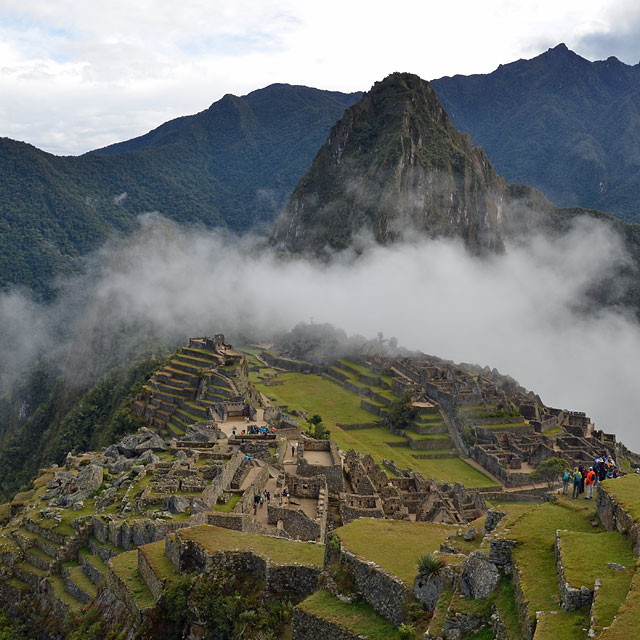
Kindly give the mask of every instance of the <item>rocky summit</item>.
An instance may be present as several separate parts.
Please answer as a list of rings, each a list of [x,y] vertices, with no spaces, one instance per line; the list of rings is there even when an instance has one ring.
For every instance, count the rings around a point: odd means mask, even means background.
[[[504,236],[513,225],[514,215],[506,182],[496,173],[483,150],[473,146],[469,136],[461,133],[454,127],[429,83],[412,74],[394,73],[373,86],[360,101],[348,109],[341,120],[332,128],[326,141],[317,154],[310,169],[298,184],[278,220],[272,234],[272,240],[276,245],[294,251],[309,250],[317,253],[325,248],[340,249],[350,246],[354,235],[363,230],[371,233],[377,242],[385,244],[418,232],[431,236],[461,236],[467,246],[475,251],[502,249]]]

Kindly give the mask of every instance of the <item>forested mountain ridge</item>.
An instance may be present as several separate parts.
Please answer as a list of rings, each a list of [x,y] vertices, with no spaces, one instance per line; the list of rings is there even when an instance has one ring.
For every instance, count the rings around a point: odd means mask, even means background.
[[[604,211],[630,222],[640,222],[638,195],[640,191],[640,63],[630,67],[614,57],[591,63],[561,44],[536,57],[501,65],[491,74],[445,77],[430,82],[443,106],[459,130],[470,134],[474,144],[482,146],[496,169],[507,181],[528,184],[540,190],[550,200],[559,206],[580,206]]]
[[[99,245],[114,231],[130,232],[135,226],[138,214],[156,210],[175,221],[225,227],[240,232],[260,225],[270,225],[332,125],[361,94],[348,94],[280,84],[237,97],[228,94],[203,112],[171,121],[139,138],[77,157],[56,157],[27,144],[0,138],[0,287],[16,283],[50,296],[53,276],[69,271],[78,258]]]

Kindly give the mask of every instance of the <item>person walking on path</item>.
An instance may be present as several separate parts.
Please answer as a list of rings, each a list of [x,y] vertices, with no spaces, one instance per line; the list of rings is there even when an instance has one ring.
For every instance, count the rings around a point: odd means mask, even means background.
[[[291,447],[291,453],[292,457],[295,457],[295,445],[292,444]]]
[[[596,475],[592,467],[590,467],[587,473],[585,481],[586,487],[586,491],[587,495],[586,495],[585,499],[592,499],[593,495],[593,489],[595,481]]]
[[[577,498],[579,494],[580,490],[580,485],[582,477],[580,472],[576,466],[573,473],[573,489],[572,498]]]

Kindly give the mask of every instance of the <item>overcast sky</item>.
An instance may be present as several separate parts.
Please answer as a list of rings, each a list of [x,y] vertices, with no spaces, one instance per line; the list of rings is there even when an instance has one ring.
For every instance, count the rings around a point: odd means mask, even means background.
[[[277,81],[345,91],[364,90],[392,71],[411,71],[428,80],[453,74],[489,73],[502,63],[536,55],[561,42],[588,59],[602,59],[614,55],[632,65],[640,60],[640,3],[599,0],[487,0],[450,0],[436,3],[426,0],[296,2],[292,0],[180,0],[97,1],[93,0],[0,0],[0,135],[23,140],[56,154],[75,154],[141,134],[174,117],[200,111],[227,93],[241,95]]]

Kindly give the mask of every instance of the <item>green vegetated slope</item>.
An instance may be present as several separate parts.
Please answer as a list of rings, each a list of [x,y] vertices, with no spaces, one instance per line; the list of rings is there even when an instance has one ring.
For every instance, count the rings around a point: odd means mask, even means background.
[[[270,224],[300,177],[304,173],[333,123],[361,96],[281,84],[273,85],[240,98],[229,94],[199,114],[170,121],[144,136],[78,157],[56,157],[27,144],[3,138],[0,143],[0,287],[10,283],[26,285],[41,293],[49,294],[53,276],[71,269],[77,258],[98,246],[114,229],[128,233],[134,229],[137,214],[155,210],[177,221],[227,227],[241,232],[257,224]]]
[[[53,369],[45,368],[50,377],[46,379],[38,367],[34,372],[35,378],[28,376],[27,387],[34,380],[41,380],[46,392],[39,394],[35,403],[31,405],[30,414],[23,421],[11,419],[11,403],[5,399],[5,413],[2,423],[11,427],[0,437],[0,499],[5,499],[29,483],[36,475],[39,469],[54,463],[61,464],[67,453],[73,449],[90,450],[111,444],[123,435],[142,426],[141,420],[130,411],[130,404],[140,390],[143,383],[164,361],[148,354],[136,357],[126,366],[115,367],[105,374],[89,388],[68,385]],[[22,404],[21,387],[13,393]]]
[[[483,147],[499,173],[509,181],[528,184],[542,191],[548,199],[562,206],[579,206],[603,210],[632,222],[640,222],[640,208],[637,197],[640,181],[640,65],[630,66],[613,57],[603,61],[591,62],[574,53],[561,44],[534,58],[501,65],[492,74],[446,77],[430,82],[458,130],[470,133],[474,143]]]

